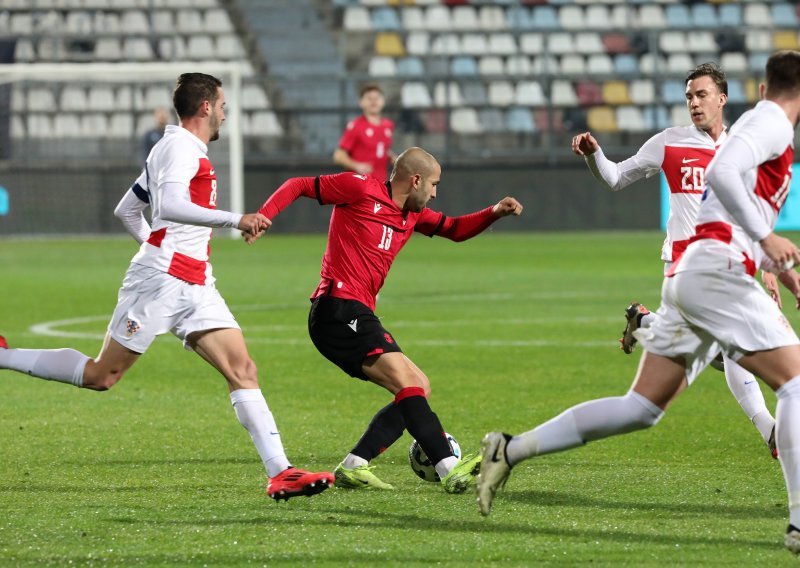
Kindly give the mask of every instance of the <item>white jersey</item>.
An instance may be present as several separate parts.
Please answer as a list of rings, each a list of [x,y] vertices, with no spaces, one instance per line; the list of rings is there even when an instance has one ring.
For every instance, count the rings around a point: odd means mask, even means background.
[[[139,196],[149,202],[152,212],[152,230],[147,240],[143,243],[131,262],[165,272],[192,284],[210,284],[214,282],[209,257],[212,228],[167,221],[161,218],[161,202],[165,183],[179,184],[185,188],[185,193],[179,197],[206,209],[216,209],[217,183],[214,169],[207,156],[207,146],[199,138],[180,126],[168,125],[163,138],[153,148],[148,158],[145,168],[134,186],[146,191],[147,196]]]
[[[749,151],[755,167],[740,174],[746,195],[741,197],[743,214],[762,227],[761,233],[773,230],[789,191],[794,153],[794,129],[781,107],[770,101],[761,101],[751,110],[743,114],[731,129],[725,153],[736,148],[744,148],[745,153]],[[696,233],[685,255],[671,270],[672,274],[693,270],[714,271],[738,266],[751,276],[760,268],[770,270],[774,268],[753,236],[745,231],[721,202],[717,193],[723,191],[717,179],[717,192],[710,181],[698,214]],[[714,174],[715,160],[708,170]]]
[[[705,169],[714,157],[716,150],[727,138],[724,130],[716,142],[704,131],[693,125],[668,128],[650,138],[635,155],[617,164],[619,175],[619,183],[611,189],[620,189],[644,177],[651,177],[660,171],[664,172],[670,192],[670,210],[661,257],[666,262],[673,262],[678,259],[689,244],[689,240],[695,232],[696,217],[698,212],[705,183]]]

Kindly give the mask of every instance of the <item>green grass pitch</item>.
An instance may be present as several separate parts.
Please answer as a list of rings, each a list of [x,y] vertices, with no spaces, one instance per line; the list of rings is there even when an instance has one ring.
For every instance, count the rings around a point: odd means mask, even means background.
[[[407,464],[408,434],[374,462],[378,476],[398,487],[396,492],[360,493],[332,489],[318,496],[275,503],[264,496],[265,474],[248,436],[236,420],[221,376],[171,336],[164,336],[110,392],[95,393],[2,371],[0,380],[0,565],[395,565],[692,564],[787,565],[794,560],[781,544],[788,514],[781,470],[726,388],[722,374],[708,369],[655,428],[518,465],[489,518],[480,518],[473,494],[452,495],[415,477]],[[524,431],[583,400],[626,392],[640,357],[623,355],[616,345],[626,305],[634,298],[656,309],[661,285],[660,233],[513,234],[496,231],[461,244],[416,236],[398,259],[380,296],[377,312],[409,356],[428,374],[433,387],[431,405],[465,451],[474,451],[488,430]],[[315,351],[306,334],[307,297],[316,285],[325,236],[270,236],[253,246],[215,238],[212,255],[219,287],[242,326],[290,458],[300,467],[332,470],[357,440],[375,411],[391,399],[383,390],[347,377]],[[36,348],[73,347],[95,356],[134,245],[124,239],[0,240],[0,330],[14,346]],[[785,310],[795,326],[800,322],[787,292]],[[771,409],[775,396],[764,388]]]

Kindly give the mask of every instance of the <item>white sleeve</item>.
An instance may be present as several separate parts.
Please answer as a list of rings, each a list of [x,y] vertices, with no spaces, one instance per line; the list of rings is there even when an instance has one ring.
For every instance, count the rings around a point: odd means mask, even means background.
[[[644,177],[649,177],[661,170],[664,154],[665,135],[663,131],[650,138],[639,150],[635,155],[621,162],[616,163],[608,159],[600,148],[592,154],[585,157],[588,166],[595,178],[612,191],[618,191]]]
[[[210,227],[225,228],[237,228],[243,215],[221,210],[207,209],[190,201],[188,186],[178,182],[167,182],[162,184],[160,195],[160,218],[166,221]]]
[[[757,243],[771,233],[772,229],[761,217],[757,209],[750,199],[743,177],[744,173],[755,168],[762,162],[756,154],[751,144],[740,136],[731,136],[720,148],[706,174],[706,180],[708,185],[725,208],[740,226]]]
[[[146,192],[142,188],[140,184],[141,175],[134,184],[123,196],[114,211],[114,215],[119,218],[125,228],[139,244],[140,244],[149,238],[151,229],[143,213],[149,205]]]

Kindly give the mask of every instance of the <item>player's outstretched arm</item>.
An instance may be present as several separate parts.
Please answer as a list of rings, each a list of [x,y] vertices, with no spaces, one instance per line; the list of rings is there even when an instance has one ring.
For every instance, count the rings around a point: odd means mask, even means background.
[[[505,197],[494,206],[492,210],[493,214],[500,218],[505,217],[510,215],[517,216],[521,215],[523,207],[514,197]]]
[[[573,137],[572,142],[572,149],[575,154],[581,156],[589,156],[595,153],[600,147],[596,139],[592,136],[590,132],[584,132]]]
[[[142,200],[132,187],[124,195],[114,210],[114,214],[122,223],[125,228],[137,242],[140,244],[149,238],[151,229],[143,213],[145,209],[149,206],[149,202]]]
[[[252,244],[266,232],[272,224],[271,220],[260,213],[243,214],[238,227],[247,244]]]

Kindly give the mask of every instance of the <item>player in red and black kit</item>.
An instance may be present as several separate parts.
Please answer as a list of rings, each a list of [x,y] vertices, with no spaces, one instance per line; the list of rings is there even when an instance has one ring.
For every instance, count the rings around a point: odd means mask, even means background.
[[[520,216],[523,206],[515,199],[508,196],[493,206],[468,215],[452,217],[427,209],[426,204],[435,197],[441,174],[441,167],[433,156],[419,148],[409,148],[398,157],[390,180],[384,184],[369,176],[351,173],[289,179],[268,200],[259,211],[271,220],[300,196],[314,198],[322,205],[333,205],[327,247],[322,261],[321,281],[312,295],[312,306],[309,317],[309,333],[314,344],[323,355],[350,375],[382,386],[394,395],[394,401],[378,411],[360,440],[334,472],[337,487],[393,489],[370,471],[369,462],[396,441],[406,428],[419,443],[435,467],[447,493],[464,492],[480,469],[480,457],[476,454],[456,459],[444,435],[444,428],[426,400],[431,387],[428,378],[402,351],[399,345],[374,313],[375,299],[395,258],[414,232],[462,241],[478,235],[498,219],[510,215]]]

